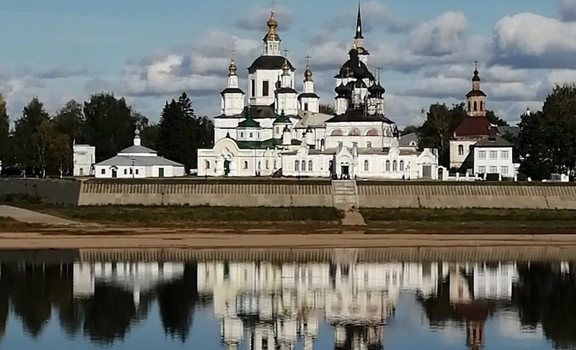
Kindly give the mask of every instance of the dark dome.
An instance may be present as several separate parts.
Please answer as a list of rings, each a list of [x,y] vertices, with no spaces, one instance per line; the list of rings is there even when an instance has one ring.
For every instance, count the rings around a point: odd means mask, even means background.
[[[349,88],[344,85],[341,82],[335,89],[336,94],[339,96],[347,96],[350,92]]]
[[[352,49],[349,53],[350,59],[343,64],[335,78],[343,78],[347,77],[349,71],[354,77],[358,79],[362,79],[367,78],[374,81],[374,76],[368,69],[366,65],[359,59],[357,50]],[[358,77],[361,76],[361,78]]]
[[[473,82],[477,81],[481,81],[481,79],[480,79],[478,70],[475,70],[474,73],[474,75],[472,79]]]
[[[359,79],[355,81],[353,86],[356,88],[367,88],[367,85],[363,80]]]
[[[374,83],[373,85],[368,88],[369,93],[377,97],[381,97],[385,92],[385,89],[378,83]]]
[[[249,73],[253,73],[257,70],[281,70],[286,60],[291,71],[295,70],[294,66],[291,63],[286,57],[282,56],[260,56],[254,61],[248,69]]]

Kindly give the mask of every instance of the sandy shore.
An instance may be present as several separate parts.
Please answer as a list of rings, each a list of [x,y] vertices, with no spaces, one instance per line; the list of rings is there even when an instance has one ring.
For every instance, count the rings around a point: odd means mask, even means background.
[[[576,234],[430,234],[403,232],[390,233],[380,230],[359,230],[319,229],[301,233],[286,233],[278,234],[271,228],[244,230],[239,233],[232,229],[221,229],[207,227],[191,229],[157,229],[97,228],[85,229],[80,231],[76,228],[52,228],[40,229],[23,232],[0,232],[0,249],[105,249],[117,248],[121,249],[136,248],[270,248],[363,248],[430,247],[549,247],[576,248]]]

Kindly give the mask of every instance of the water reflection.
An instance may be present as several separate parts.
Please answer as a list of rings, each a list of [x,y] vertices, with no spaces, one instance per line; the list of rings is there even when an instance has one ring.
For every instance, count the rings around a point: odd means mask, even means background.
[[[334,349],[383,349],[386,342],[409,346],[410,339],[396,339],[395,334],[406,334],[394,324],[401,313],[413,324],[416,312],[425,314],[428,332],[456,332],[460,348],[480,349],[492,340],[515,338],[531,349],[576,347],[576,283],[574,265],[566,263],[529,263],[525,262],[461,263],[428,262],[412,263],[364,263],[342,259],[341,261],[305,263],[211,261],[192,263],[104,263],[42,264],[0,263],[0,337],[16,336],[5,332],[8,323],[21,323],[27,337],[39,338],[49,322],[56,319],[66,337],[101,345],[117,345],[149,319],[158,319],[167,338],[166,344],[187,342],[193,334],[194,311],[210,309],[217,321],[206,317],[195,321],[220,327],[220,339],[204,339],[210,348],[217,348],[216,342],[221,341],[220,348],[257,350],[280,349],[313,349],[320,338],[331,339]]]

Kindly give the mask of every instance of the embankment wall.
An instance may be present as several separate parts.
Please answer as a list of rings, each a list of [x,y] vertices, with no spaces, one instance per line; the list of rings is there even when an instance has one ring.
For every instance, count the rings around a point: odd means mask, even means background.
[[[233,179],[223,180],[210,179],[122,180],[106,180],[92,179],[83,181],[62,179],[11,179],[0,179],[0,195],[21,194],[40,197],[50,203],[61,203],[77,205],[154,205],[267,206],[330,207],[334,205],[332,185],[329,181],[313,180],[254,179],[250,180]],[[359,206],[365,208],[487,208],[542,209],[567,209],[576,210],[576,186],[571,185],[541,184],[496,184],[476,183],[470,184],[454,183],[358,182],[357,193]]]

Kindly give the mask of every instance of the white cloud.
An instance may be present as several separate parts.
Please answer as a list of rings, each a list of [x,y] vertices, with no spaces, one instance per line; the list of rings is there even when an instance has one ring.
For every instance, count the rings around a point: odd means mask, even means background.
[[[415,55],[430,56],[442,56],[449,55],[460,50],[463,47],[467,46],[468,42],[468,20],[465,14],[460,12],[446,12],[430,21],[422,23],[411,32],[405,44],[406,48]]]

